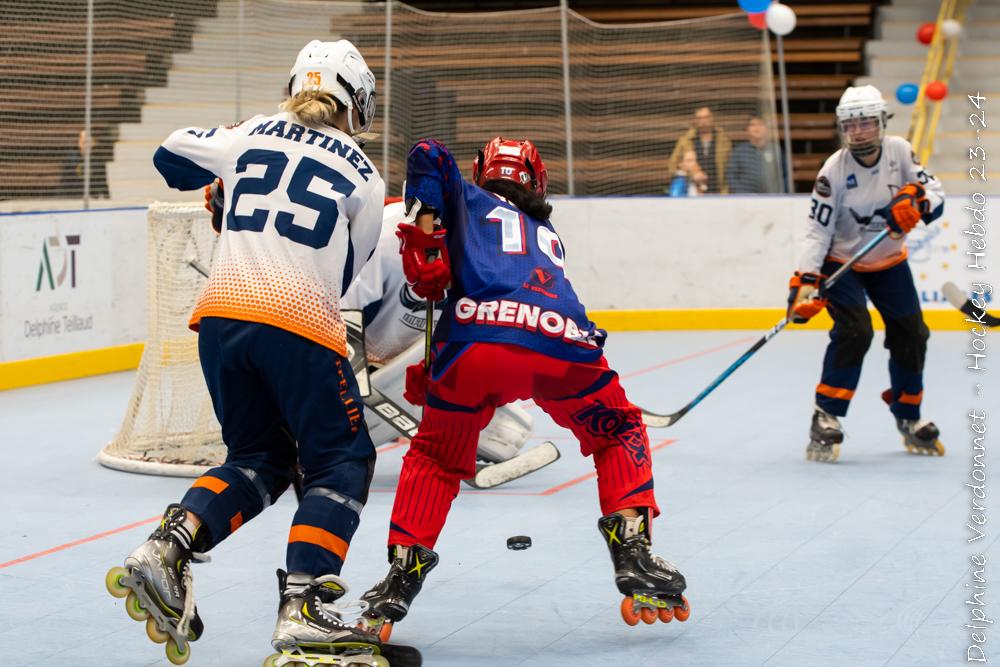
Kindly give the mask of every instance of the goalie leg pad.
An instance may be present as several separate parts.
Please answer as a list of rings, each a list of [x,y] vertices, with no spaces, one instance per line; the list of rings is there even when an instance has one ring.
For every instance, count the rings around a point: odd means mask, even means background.
[[[498,463],[512,459],[522,451],[525,443],[530,436],[533,424],[533,419],[529,413],[519,405],[513,403],[497,408],[493,418],[481,432],[478,443],[477,455],[480,459],[493,463]]]

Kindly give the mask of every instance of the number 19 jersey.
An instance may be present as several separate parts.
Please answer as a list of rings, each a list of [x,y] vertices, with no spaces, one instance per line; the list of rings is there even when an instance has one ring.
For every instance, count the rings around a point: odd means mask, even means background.
[[[211,274],[191,317],[190,325],[195,331],[203,317],[218,317],[264,323],[296,333],[346,356],[346,330],[340,314],[339,299],[375,249],[381,227],[384,187],[381,176],[350,136],[332,127],[309,128],[298,123],[294,114],[282,113],[272,116],[257,116],[235,126],[210,129],[186,128],[172,133],[154,155],[154,164],[170,186],[184,191],[202,187],[218,177],[223,180],[225,196],[222,231]]]
[[[437,141],[423,141],[414,146],[408,158],[406,198],[416,198],[439,212],[446,231],[453,280],[446,305],[435,330],[436,341],[513,343],[563,360],[592,361],[600,357],[606,334],[590,321],[564,271],[564,253],[561,241],[549,221],[531,217],[500,196],[463,181],[449,150]]]

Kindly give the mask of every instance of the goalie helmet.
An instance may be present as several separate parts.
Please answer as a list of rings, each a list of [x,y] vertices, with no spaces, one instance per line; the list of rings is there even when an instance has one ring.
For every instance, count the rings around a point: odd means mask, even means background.
[[[293,96],[304,90],[327,91],[347,108],[349,133],[353,136],[368,132],[374,120],[376,104],[375,77],[358,50],[350,41],[324,42],[313,40],[301,50],[291,71],[288,89],[289,95]],[[355,127],[353,109],[358,112],[360,127]]]
[[[488,142],[473,161],[473,181],[480,186],[487,181],[495,179],[510,180],[539,194],[544,197],[547,187],[547,170],[534,144],[529,140],[511,140],[497,136]]]
[[[889,115],[887,104],[881,93],[875,86],[866,85],[858,87],[848,87],[843,94],[836,108],[838,126],[845,144],[852,154],[859,157],[870,155],[877,151],[881,145]]]

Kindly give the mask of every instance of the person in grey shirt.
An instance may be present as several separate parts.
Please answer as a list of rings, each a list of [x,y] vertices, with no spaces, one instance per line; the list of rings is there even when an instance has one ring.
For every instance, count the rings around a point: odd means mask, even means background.
[[[759,115],[751,115],[748,120],[747,131],[748,141],[739,143],[734,147],[729,161],[727,178],[730,194],[765,193],[785,192],[785,161],[776,142],[771,140],[769,127]]]

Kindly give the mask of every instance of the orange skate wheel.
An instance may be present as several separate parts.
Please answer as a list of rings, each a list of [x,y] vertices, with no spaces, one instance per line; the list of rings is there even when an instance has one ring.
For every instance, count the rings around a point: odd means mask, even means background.
[[[622,618],[628,625],[633,626],[637,625],[639,621],[639,614],[635,611],[632,597],[624,597],[620,606]]]
[[[685,606],[673,606],[673,613],[675,619],[681,622],[688,620],[691,611],[690,609],[690,605],[687,600],[683,595],[681,598]]]
[[[391,622],[386,621],[379,630],[378,635],[380,639],[383,643],[388,643],[393,630],[393,626]]]
[[[656,622],[658,614],[657,615],[657,610],[646,607],[644,607],[639,610],[640,617],[643,622],[647,624],[652,624]]]
[[[670,623],[674,617],[674,613],[671,607],[663,607],[658,609],[658,616],[660,621],[666,623]]]

